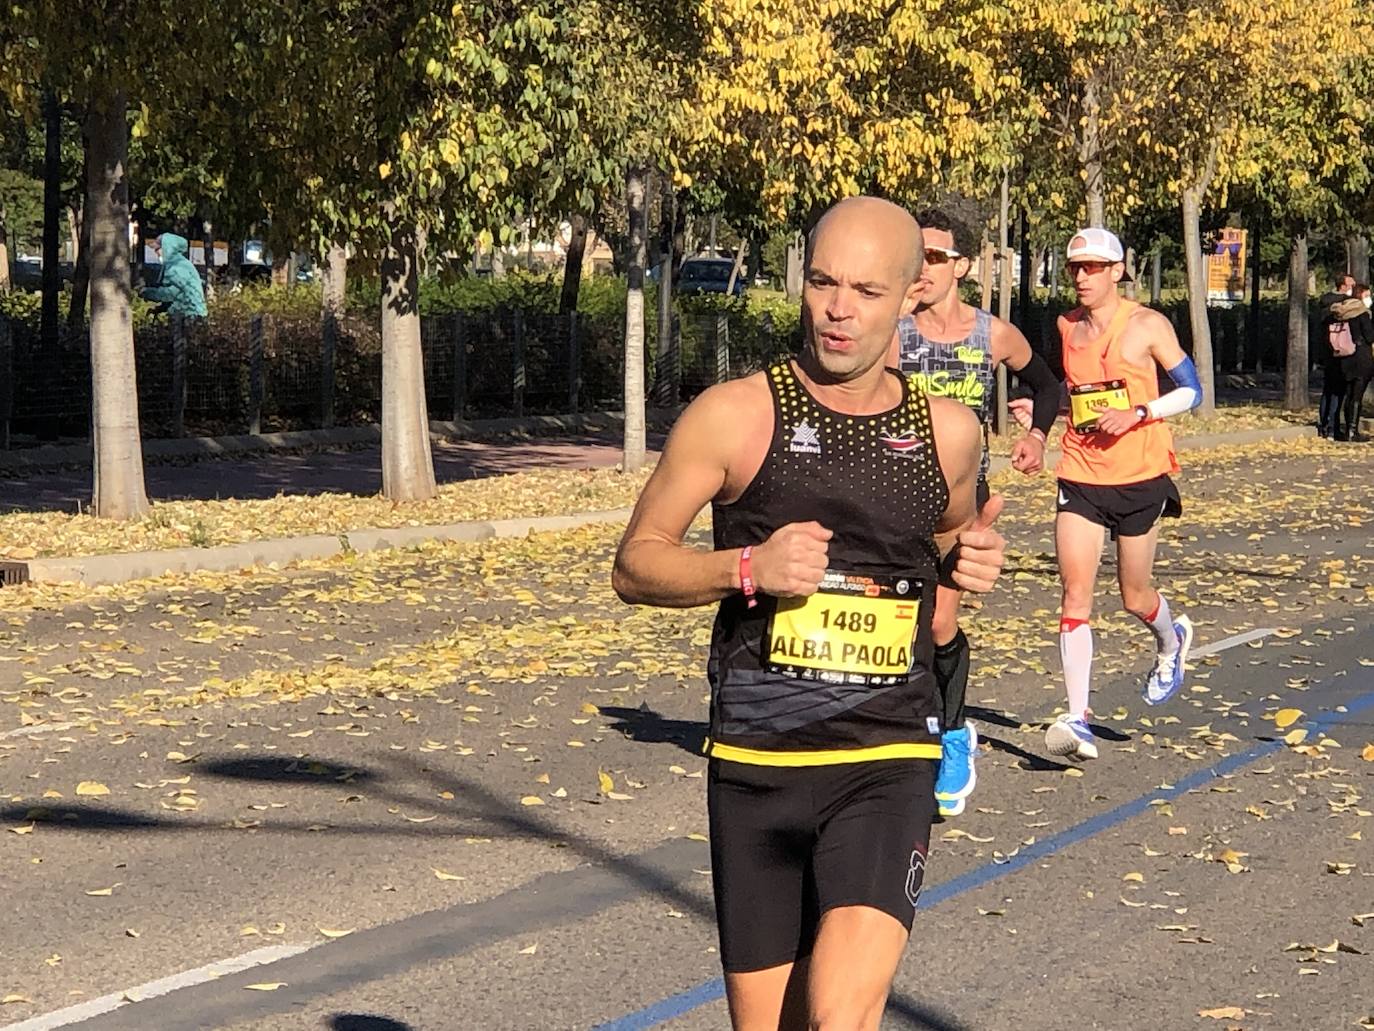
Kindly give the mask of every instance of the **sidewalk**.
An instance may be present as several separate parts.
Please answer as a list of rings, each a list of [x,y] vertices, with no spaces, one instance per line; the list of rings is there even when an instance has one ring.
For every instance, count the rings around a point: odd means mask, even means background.
[[[149,498],[157,500],[265,499],[281,494],[300,495],[327,493],[377,494],[381,487],[381,446],[373,445],[288,452],[262,451],[230,457],[148,464],[144,471]],[[443,483],[508,474],[534,469],[614,467],[621,459],[621,437],[617,431],[605,431],[566,436],[487,442],[441,440],[433,443],[436,479]],[[72,512],[91,501],[91,474],[88,469],[67,468],[36,471],[21,477],[0,480],[0,512],[15,510],[54,510]],[[662,448],[666,435],[650,432],[647,443],[655,454]]]

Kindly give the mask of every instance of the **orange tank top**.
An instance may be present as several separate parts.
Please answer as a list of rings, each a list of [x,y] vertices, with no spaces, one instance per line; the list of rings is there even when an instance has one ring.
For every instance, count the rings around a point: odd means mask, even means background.
[[[1133,484],[1178,471],[1170,428],[1163,420],[1149,419],[1116,438],[1103,433],[1075,431],[1072,416],[1063,441],[1057,477],[1071,482],[1099,485],[1120,485]],[[1072,400],[1074,388],[1122,381],[1131,407],[1148,403],[1159,396],[1157,373],[1153,361],[1147,369],[1126,362],[1122,356],[1121,339],[1130,316],[1140,305],[1124,299],[1101,337],[1081,345],[1072,343],[1074,327],[1087,316],[1081,308],[1067,315],[1068,326],[1062,335],[1063,367]]]

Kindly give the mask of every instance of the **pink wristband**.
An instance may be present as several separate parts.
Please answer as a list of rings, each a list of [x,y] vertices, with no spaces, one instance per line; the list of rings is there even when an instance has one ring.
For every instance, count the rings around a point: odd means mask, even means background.
[[[740,557],[739,568],[741,587],[747,602],[747,608],[757,607],[756,593],[753,579],[751,566],[752,546],[744,547]]]

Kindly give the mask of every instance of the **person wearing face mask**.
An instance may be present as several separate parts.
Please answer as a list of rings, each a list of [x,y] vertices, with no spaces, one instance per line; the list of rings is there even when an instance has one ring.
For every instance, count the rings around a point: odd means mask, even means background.
[[[983,449],[976,495],[980,510],[990,494],[986,479],[989,462],[987,439],[995,401],[996,368],[1003,363],[1033,390],[1033,423],[1012,451],[1012,466],[1028,476],[1041,472],[1047,433],[1056,418],[1060,396],[1060,384],[1017,327],[962,301],[958,288],[970,271],[975,239],[967,227],[941,209],[927,209],[916,216],[921,228],[923,252],[920,300],[915,314],[900,319],[887,364],[908,375],[912,383],[928,395],[955,399],[973,409],[983,427]],[[938,589],[932,631],[935,648],[934,671],[944,704],[941,764],[936,785],[936,798],[941,817],[961,815],[976,784],[977,731],[964,714],[970,663],[970,642],[957,622],[961,592],[943,586]]]
[[[1333,310],[1334,315],[1347,323],[1355,353],[1340,359],[1346,390],[1343,401],[1345,428],[1344,440],[1362,442],[1369,440],[1359,430],[1363,397],[1374,375],[1374,319],[1371,315],[1371,287],[1366,284],[1355,284],[1351,298],[1339,303]]]

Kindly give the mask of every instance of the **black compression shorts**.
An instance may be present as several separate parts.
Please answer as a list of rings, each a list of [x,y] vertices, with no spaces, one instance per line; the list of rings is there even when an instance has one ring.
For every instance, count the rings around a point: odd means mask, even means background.
[[[873,907],[891,915],[910,931],[923,880],[934,808],[935,761],[899,759],[810,767],[771,767],[711,759],[707,773],[713,882],[723,967],[727,973],[754,971],[792,962],[810,954],[821,915],[833,908],[854,905]]]
[[[1147,535],[1160,518],[1177,518],[1182,512],[1181,500],[1176,486],[1167,474],[1137,483],[1122,485],[1095,485],[1058,480],[1057,512],[1071,512],[1108,529],[1112,539]]]

